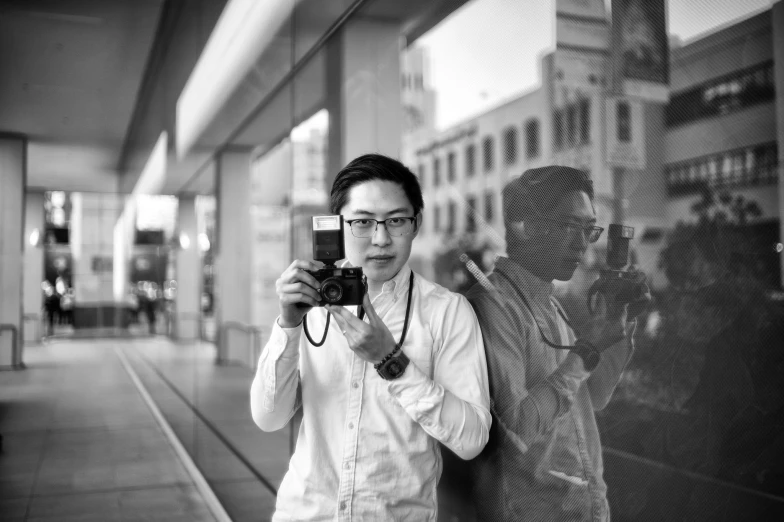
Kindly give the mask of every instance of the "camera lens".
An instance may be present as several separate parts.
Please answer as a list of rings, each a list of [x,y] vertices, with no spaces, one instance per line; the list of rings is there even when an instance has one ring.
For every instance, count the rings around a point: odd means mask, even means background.
[[[331,304],[334,303],[339,302],[343,295],[343,290],[342,286],[339,281],[332,279],[328,279],[322,283],[321,289],[321,293],[324,300]]]

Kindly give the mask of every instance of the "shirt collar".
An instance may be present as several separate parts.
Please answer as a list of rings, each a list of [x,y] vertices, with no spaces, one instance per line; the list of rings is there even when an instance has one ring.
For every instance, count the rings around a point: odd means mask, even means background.
[[[553,295],[554,285],[552,282],[541,279],[533,274],[518,263],[506,257],[499,257],[496,262],[496,269],[511,277],[512,281],[520,281],[529,294],[536,299],[549,299]]]

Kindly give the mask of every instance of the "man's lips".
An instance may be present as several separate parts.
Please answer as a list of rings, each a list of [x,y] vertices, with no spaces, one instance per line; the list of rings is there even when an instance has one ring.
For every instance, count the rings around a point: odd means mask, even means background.
[[[377,255],[373,256],[368,256],[368,259],[374,261],[385,261],[393,259],[395,257],[392,255]]]

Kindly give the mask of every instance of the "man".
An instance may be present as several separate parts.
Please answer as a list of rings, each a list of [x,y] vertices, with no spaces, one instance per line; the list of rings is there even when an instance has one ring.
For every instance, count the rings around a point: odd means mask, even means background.
[[[254,421],[263,431],[282,429],[300,407],[304,410],[296,448],[278,493],[275,520],[436,520],[436,485],[442,468],[438,441],[466,460],[475,457],[486,444],[491,420],[484,346],[476,318],[467,300],[413,273],[407,264],[413,241],[421,227],[423,202],[420,186],[414,174],[397,160],[374,154],[358,157],[337,174],[331,193],[331,213],[344,215],[347,266],[361,266],[367,278],[367,294],[364,299],[365,321],[355,316],[356,307],[319,306],[319,283],[306,271],[318,268],[314,262],[295,260],[276,282],[281,312],[260,358],[251,390],[251,408]],[[316,340],[322,337],[328,312],[332,317],[323,346],[314,347],[302,333],[302,318],[307,314],[307,329]],[[400,351],[395,347],[405,333]]]
[[[599,314],[578,340],[553,296],[553,280],[568,281],[580,263],[588,243],[597,241],[603,229],[596,226],[592,182],[585,172],[565,167],[551,166],[527,171],[502,191],[508,258],[498,258],[493,274],[469,291],[468,297],[480,320],[486,348],[492,400],[493,426],[487,448],[470,464],[473,486],[472,496],[479,520],[588,520],[598,521],[609,519],[600,443],[594,412],[606,406],[632,353],[631,328],[626,323],[626,307],[614,306]],[[569,345],[573,350],[555,348]]]

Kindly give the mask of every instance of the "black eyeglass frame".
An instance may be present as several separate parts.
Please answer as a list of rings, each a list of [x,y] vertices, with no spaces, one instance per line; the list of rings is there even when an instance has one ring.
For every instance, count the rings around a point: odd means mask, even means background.
[[[583,236],[587,239],[588,243],[596,243],[600,238],[605,228],[594,225],[585,227],[577,224],[543,217],[537,217],[533,220],[540,221],[544,221],[556,224],[561,226],[565,233],[570,233],[577,229],[581,229]],[[594,233],[596,237],[592,237]]]
[[[354,237],[361,238],[368,238],[373,237],[377,229],[378,225],[383,223],[387,232],[392,236],[397,237],[403,237],[412,233],[416,230],[417,222],[416,224],[417,216],[412,217],[408,216],[395,216],[383,220],[379,220],[372,218],[360,218],[348,220],[344,219],[344,223],[348,224],[352,234]],[[411,221],[413,228],[410,232],[402,234],[394,234],[387,225],[387,221],[395,219],[399,219]],[[357,221],[371,221],[375,222],[375,226],[370,234],[366,236],[359,236],[356,234],[352,225]]]

